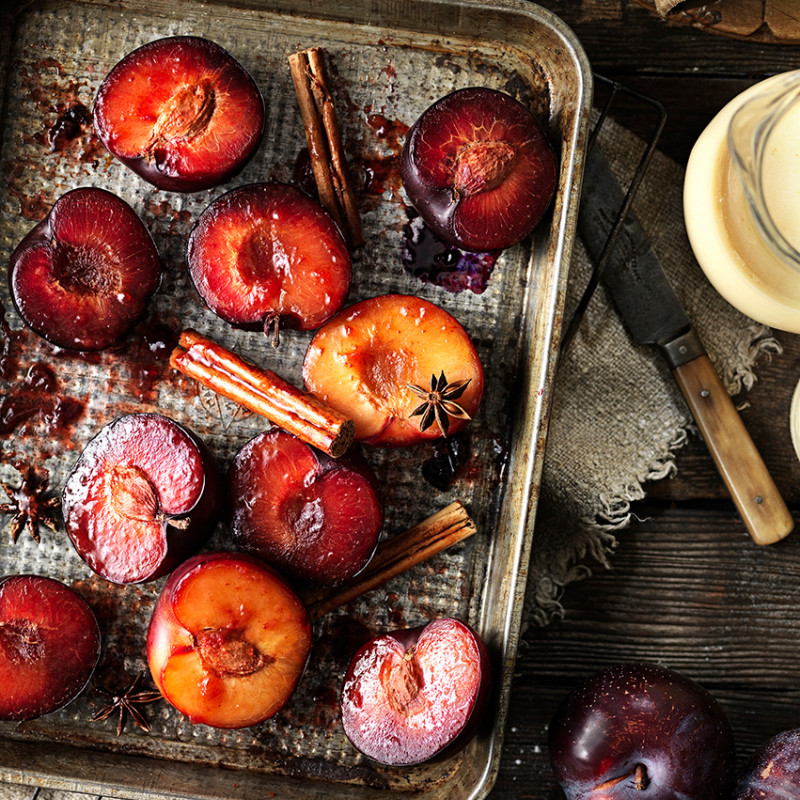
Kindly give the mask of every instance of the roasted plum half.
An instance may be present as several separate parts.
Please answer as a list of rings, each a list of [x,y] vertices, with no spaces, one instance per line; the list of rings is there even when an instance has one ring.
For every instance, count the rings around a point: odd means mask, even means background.
[[[276,714],[290,699],[305,669],[312,643],[311,626],[306,608],[284,579],[274,569],[254,557],[239,553],[217,552],[193,556],[172,573],[166,581],[151,618],[147,641],[147,654],[152,678],[165,699],[193,722],[220,728],[240,728],[258,724]]]
[[[12,575],[0,579],[0,709],[0,719],[17,721],[32,719],[61,708],[80,694],[92,675],[100,656],[101,640],[98,623],[89,605],[77,592],[59,581],[48,577],[32,575]]]
[[[453,754],[465,746],[476,732],[490,698],[491,676],[490,660],[485,645],[473,629],[461,620],[442,618],[422,627],[391,632],[377,637],[362,647],[354,656],[347,671],[341,696],[341,713],[344,730],[353,745],[365,755],[382,764],[393,766],[411,766]]]
[[[262,96],[253,78],[233,56],[216,43],[195,36],[174,36],[147,43],[124,57],[105,77],[96,95],[93,112],[95,130],[106,148],[124,164],[153,185],[166,191],[193,192],[219,185],[239,172],[256,151],[263,131],[265,111]]]
[[[222,512],[224,490],[214,459],[202,442],[185,428],[167,417],[153,413],[136,413],[119,418],[102,429],[86,447],[66,481],[62,497],[62,506],[66,530],[77,552],[92,570],[112,583],[126,584],[153,580],[165,574],[203,545],[212,532]]]
[[[519,242],[530,233],[543,216],[553,197],[557,180],[557,166],[555,156],[542,125],[528,109],[509,95],[489,88],[471,87],[452,92],[429,107],[410,129],[400,158],[400,172],[409,201],[433,231],[446,241],[464,250],[484,252],[504,249]]]
[[[336,224],[319,203],[291,185],[272,182],[237,188],[218,198],[202,213],[190,234],[188,246],[189,272],[196,288],[205,303],[215,314],[235,326],[253,330],[264,328],[277,341],[278,327],[302,330],[314,330],[340,309],[350,289],[351,262],[347,246]]]
[[[252,439],[238,453],[229,471],[229,504],[231,511],[231,532],[238,547],[267,561],[295,580],[334,586],[352,577],[365,567],[375,550],[383,519],[382,505],[376,489],[377,480],[366,462],[351,451],[337,459],[332,459],[294,436],[279,429],[274,429]]]
[[[131,207],[121,198],[103,189],[84,187],[69,191],[56,200],[47,216],[27,234],[12,253],[8,272],[11,297],[21,317],[32,330],[53,344],[62,348],[86,351],[103,350],[120,342],[141,316],[160,283],[161,267],[158,252],[148,231]]]
[[[312,339],[304,358],[303,377],[308,389],[338,411],[354,420],[356,440],[375,445],[405,445],[454,433],[461,429],[477,411],[482,396],[484,382],[481,362],[471,339],[459,322],[444,309],[424,299],[405,295],[381,295],[355,304],[345,309],[323,326]]]

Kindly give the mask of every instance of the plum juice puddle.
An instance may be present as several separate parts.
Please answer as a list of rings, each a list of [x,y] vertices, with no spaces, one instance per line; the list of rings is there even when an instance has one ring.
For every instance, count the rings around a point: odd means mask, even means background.
[[[447,243],[431,230],[421,217],[414,215],[411,211],[412,216],[404,227],[401,256],[404,269],[411,275],[422,282],[438,286],[453,294],[468,290],[476,294],[483,294],[501,251],[481,252],[468,252]]]

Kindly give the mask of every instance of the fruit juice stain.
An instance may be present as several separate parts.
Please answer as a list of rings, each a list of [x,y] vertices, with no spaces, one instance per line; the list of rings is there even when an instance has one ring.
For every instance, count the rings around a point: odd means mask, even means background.
[[[486,290],[491,274],[501,251],[482,252],[468,252],[446,243],[428,227],[421,217],[413,216],[406,225],[404,229],[401,258],[406,271],[420,281],[439,286],[452,293],[457,293],[467,290],[480,295]]]
[[[37,415],[43,420],[49,432],[66,432],[85,412],[86,402],[57,394],[58,384],[55,375],[50,367],[40,362],[35,362],[30,368],[20,385],[0,399],[0,436],[9,434]]]
[[[4,309],[0,306],[0,379],[9,379],[16,374],[18,367],[18,361],[12,347],[15,337],[10,327],[7,322]]]
[[[63,151],[71,141],[81,136],[86,128],[92,125],[92,116],[88,108],[82,102],[77,102],[62,111],[47,131],[47,139],[51,152]]]
[[[405,123],[398,120],[390,120],[382,114],[376,113],[367,113],[367,123],[373,130],[377,138],[388,142],[398,149],[402,149],[402,142],[409,131],[409,126]]]
[[[387,617],[390,625],[397,627],[401,627],[406,624],[404,611],[399,601],[400,599],[398,594],[394,592],[389,592],[386,596]]]
[[[153,320],[147,320],[139,325],[120,353],[128,367],[129,374],[121,390],[129,395],[137,398],[142,402],[157,403],[159,385],[171,377],[171,371],[169,367],[169,355],[178,342],[178,336],[170,326]]]
[[[372,112],[368,105],[364,110],[367,124],[380,144],[380,152],[361,155],[358,160],[362,175],[362,190],[367,195],[381,197],[388,188],[399,195],[401,184],[398,166],[400,155],[409,126],[400,120],[391,120],[382,114]]]
[[[423,476],[430,485],[442,491],[447,490],[454,482],[459,473],[470,458],[471,449],[469,436],[457,434],[451,437],[436,441],[434,445],[434,456],[424,461],[421,468]]]

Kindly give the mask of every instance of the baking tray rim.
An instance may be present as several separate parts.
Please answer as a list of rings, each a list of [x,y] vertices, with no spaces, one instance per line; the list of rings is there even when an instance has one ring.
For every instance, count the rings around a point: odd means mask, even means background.
[[[530,391],[517,408],[516,427],[530,433],[529,446],[517,464],[507,467],[523,490],[516,499],[511,527],[515,529],[514,548],[508,563],[511,594],[503,615],[499,710],[490,732],[479,734],[488,755],[467,799],[476,800],[490,792],[497,776],[518,641],[542,468],[549,410],[556,367],[560,323],[569,259],[574,242],[593,78],[584,51],[572,31],[554,13],[525,0],[424,0],[416,4],[525,16],[550,29],[558,37],[575,66],[576,109],[569,133],[561,142],[562,167],[553,224],[549,267],[558,276],[551,286],[547,317],[540,326],[544,331],[543,346],[539,346],[537,376],[540,389],[534,397]],[[80,746],[61,743],[36,743],[0,738],[0,780],[27,785],[86,792],[87,786],[101,794],[124,792],[127,798],[193,797],[225,800],[242,797],[238,787],[235,794],[159,794],[152,781],[119,782],[111,777],[91,778],[91,759],[140,764],[142,758],[155,771],[189,770],[202,774],[207,766],[144,756],[88,751]],[[66,747],[87,757],[88,774],[55,768],[52,761]],[[237,779],[254,780],[253,790],[264,792],[266,781],[296,783],[298,779],[278,774],[235,772]],[[354,797],[377,797],[380,790],[343,783],[335,783]],[[323,17],[313,0],[292,4],[299,13]],[[46,752],[36,774],[19,765],[33,763],[37,751]],[[11,14],[16,17],[35,4],[35,0],[21,0]],[[482,624],[489,612],[490,595],[484,594],[480,614]],[[267,12],[286,13],[288,6],[277,6],[263,9]],[[303,796],[310,797],[308,786],[305,782]]]

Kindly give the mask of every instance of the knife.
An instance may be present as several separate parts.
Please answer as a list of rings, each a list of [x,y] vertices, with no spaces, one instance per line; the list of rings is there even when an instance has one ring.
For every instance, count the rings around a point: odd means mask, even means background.
[[[633,214],[629,212],[605,265],[602,278],[632,338],[638,343],[658,345],[667,361],[709,449],[718,470],[753,540],[758,544],[770,544],[787,537],[794,525],[792,517],[730,398],[708,357],[702,343],[673,290],[644,231]],[[587,156],[579,218],[579,230],[586,247],[595,262],[599,260],[624,198],[622,190],[599,146],[595,143]]]

